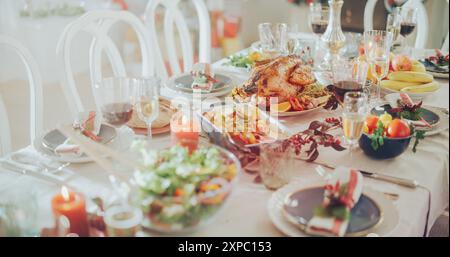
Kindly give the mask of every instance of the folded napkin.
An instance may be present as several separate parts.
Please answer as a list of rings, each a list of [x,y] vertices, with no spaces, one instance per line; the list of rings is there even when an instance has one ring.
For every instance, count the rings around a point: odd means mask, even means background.
[[[78,127],[81,129],[81,133],[87,137],[97,142],[101,142],[102,138],[99,135],[100,129],[102,122],[102,115],[96,115],[96,113],[92,111],[88,113],[88,117],[81,117],[80,120],[82,121],[81,124],[75,124],[74,127]],[[55,148],[54,152],[59,155],[63,156],[72,157],[80,157],[83,153],[78,145],[74,144],[70,139],[66,139],[63,143]]]
[[[350,214],[351,210],[358,201],[362,193],[363,185],[363,178],[360,172],[349,168],[339,167],[335,171],[325,187],[324,198],[322,205],[315,210],[314,217],[308,222],[306,232],[313,235],[330,236],[344,236],[346,232],[350,218]]]
[[[195,90],[199,90],[207,92],[209,92],[212,90],[213,86],[218,81],[213,77],[215,76],[213,72],[212,73],[211,65],[207,63],[199,63],[195,64],[192,71],[191,72],[192,77],[193,75],[194,80],[191,86],[191,88]]]

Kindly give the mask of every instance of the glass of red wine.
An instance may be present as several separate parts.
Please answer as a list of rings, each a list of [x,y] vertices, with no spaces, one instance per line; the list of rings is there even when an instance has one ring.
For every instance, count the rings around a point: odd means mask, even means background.
[[[413,33],[417,25],[417,16],[418,10],[419,9],[410,7],[408,8],[404,7],[399,10],[399,11],[401,15],[400,30],[400,34],[402,35],[403,39],[403,44],[406,49],[410,48],[409,47],[406,41],[407,37]]]
[[[343,59],[338,61],[333,62],[331,67],[332,73],[332,79],[333,81],[332,90],[335,97],[342,106],[345,94],[349,92],[363,92],[366,82],[369,65],[367,62],[360,60],[347,60]]]
[[[325,6],[323,6],[319,3],[314,3],[310,5],[309,23],[312,31],[312,32],[318,36],[319,37],[324,34],[328,26],[329,16],[329,8]]]
[[[118,131],[131,119],[133,111],[135,91],[138,85],[138,79],[118,77],[110,77],[103,79],[94,86],[94,95],[98,110],[99,110],[102,115],[104,122],[114,127],[118,130],[117,139],[122,146],[121,133]]]

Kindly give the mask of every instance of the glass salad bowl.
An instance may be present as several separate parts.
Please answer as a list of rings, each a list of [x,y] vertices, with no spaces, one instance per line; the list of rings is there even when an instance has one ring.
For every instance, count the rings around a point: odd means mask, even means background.
[[[133,181],[136,185],[136,192],[132,198],[132,202],[142,210],[144,215],[143,227],[152,231],[167,234],[179,234],[190,233],[211,221],[228,200],[236,184],[241,168],[239,161],[235,156],[223,148],[207,143],[202,142],[196,151],[191,154],[188,153],[188,149],[180,146],[175,146],[158,151],[150,151],[140,148],[142,167],[134,172]]]

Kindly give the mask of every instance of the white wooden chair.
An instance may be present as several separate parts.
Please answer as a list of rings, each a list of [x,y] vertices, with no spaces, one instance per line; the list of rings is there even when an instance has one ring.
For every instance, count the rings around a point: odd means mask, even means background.
[[[429,23],[427,11],[424,5],[421,0],[409,0],[401,7],[413,7],[418,9],[417,20],[418,18],[417,31],[417,35],[415,43],[415,48],[425,48],[428,39],[429,27]],[[364,14],[364,27],[365,31],[373,29],[373,19],[375,7],[378,1],[379,0],[368,0],[365,7]]]
[[[17,53],[25,66],[29,82],[30,96],[30,142],[32,143],[37,136],[41,135],[43,127],[43,122],[42,118],[43,108],[42,80],[38,69],[38,65],[28,50],[18,41],[10,37],[4,35],[0,35],[0,47],[4,46],[11,49]],[[0,96],[0,156],[11,152],[11,136],[9,122],[5,106]]]
[[[445,40],[441,49],[442,53],[444,53],[444,54],[448,52],[449,50],[449,34],[448,32]]]
[[[165,45],[170,66],[173,75],[177,75],[182,73],[177,54],[174,25],[176,25],[179,35],[181,43],[181,48],[183,63],[183,70],[186,72],[190,71],[194,63],[194,51],[192,42],[187,23],[179,7],[180,0],[150,0],[147,5],[144,15],[145,22],[152,34],[152,44],[156,51],[156,55],[158,59],[158,63],[157,68],[164,68],[158,71],[163,79],[167,79],[168,75],[158,39],[156,24],[157,7],[161,6],[165,8],[164,23],[164,33]],[[197,12],[199,24],[199,62],[211,63],[211,25],[208,10],[203,0],[191,0]]]
[[[64,93],[73,117],[76,118],[79,113],[87,110],[85,110],[76,86],[73,73],[71,67],[71,57],[70,53],[72,42],[76,35],[81,32],[89,32],[93,37],[89,53],[90,71],[91,87],[93,91],[93,85],[102,79],[102,53],[105,52],[113,71],[115,77],[127,77],[125,66],[119,51],[113,41],[108,35],[109,30],[115,23],[122,22],[130,26],[136,33],[141,47],[142,63],[141,77],[145,77],[154,76],[155,65],[152,58],[153,54],[151,44],[150,35],[147,29],[138,17],[127,11],[98,10],[100,11],[90,11],[68,25],[64,30],[59,40],[57,47],[57,53],[58,59],[62,68],[62,84]]]

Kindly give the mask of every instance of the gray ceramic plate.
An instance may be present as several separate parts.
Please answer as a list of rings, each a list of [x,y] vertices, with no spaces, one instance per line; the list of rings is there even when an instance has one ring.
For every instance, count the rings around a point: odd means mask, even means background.
[[[304,231],[308,222],[313,216],[314,209],[322,203],[324,195],[324,191],[323,187],[314,187],[293,192],[293,193],[288,196],[283,207],[284,213],[288,221],[299,227],[300,229]],[[358,202],[351,211],[351,218],[347,229],[346,236],[362,236],[368,233],[372,229],[381,223],[383,214],[377,203],[366,195],[362,194]],[[286,204],[293,202],[297,202],[296,206]]]
[[[66,141],[67,138],[58,130],[56,129],[51,131],[44,135],[42,139],[42,145],[47,149],[53,152],[54,152],[57,147]],[[101,144],[106,144],[110,142],[115,138],[117,134],[116,129],[108,125],[104,124],[102,124],[100,128],[99,136],[102,138]]]
[[[192,93],[193,91],[191,87],[194,80],[190,74],[183,74],[175,79],[173,83],[174,83],[174,89],[189,93]],[[225,75],[219,74],[215,74],[215,78],[218,82],[214,84],[212,90],[206,93],[212,93],[221,91],[226,89],[231,86],[232,82],[231,78]]]

